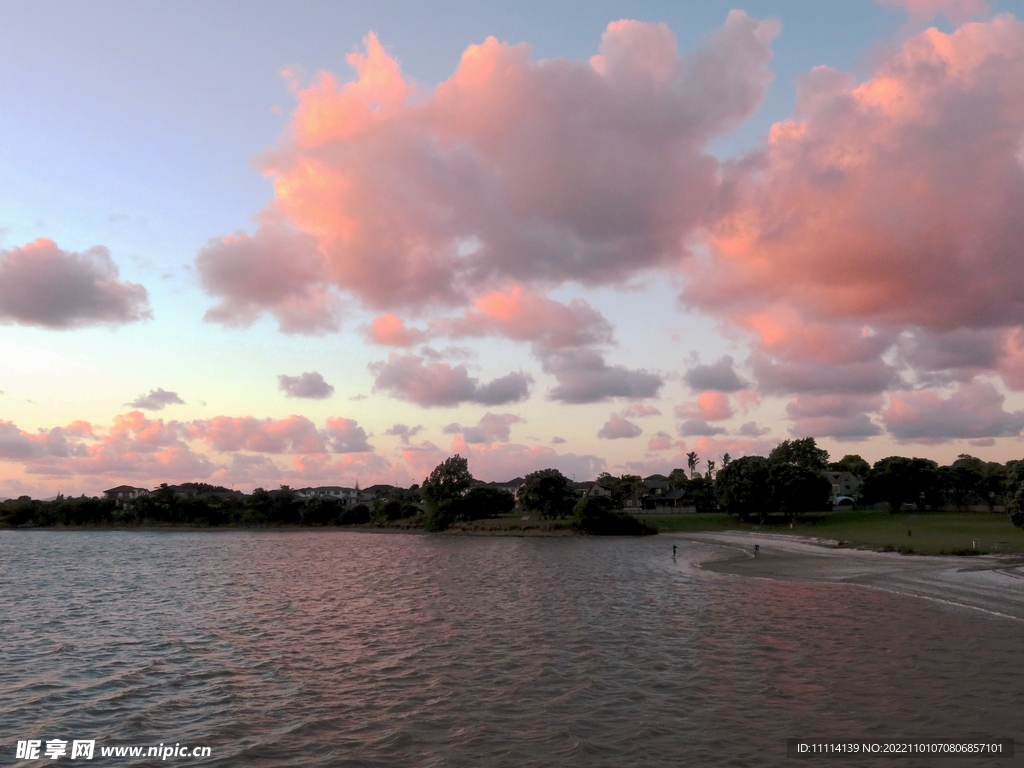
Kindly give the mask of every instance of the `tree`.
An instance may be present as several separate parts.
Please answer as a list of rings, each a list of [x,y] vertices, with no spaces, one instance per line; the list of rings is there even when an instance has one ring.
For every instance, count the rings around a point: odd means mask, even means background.
[[[715,473],[716,462],[713,460],[707,460],[707,466],[706,479],[710,481],[714,479]]]
[[[695,475],[696,468],[699,462],[699,455],[695,452],[689,452],[686,454],[687,458],[687,462],[690,473],[690,477],[692,480]]]
[[[979,492],[990,511],[994,511],[995,506],[1004,496],[1007,488],[1008,476],[1007,468],[997,462],[985,462],[982,472],[982,484]]]
[[[520,505],[524,510],[537,513],[542,517],[561,517],[572,512],[576,499],[569,480],[556,469],[550,468],[530,473],[524,478],[524,482],[517,492],[517,498]]]
[[[656,529],[642,522],[638,518],[617,510],[611,500],[606,497],[585,497],[576,504],[573,510],[573,525],[578,531],[598,535],[651,535],[657,533]]]
[[[762,457],[753,456],[737,459],[719,471],[715,483],[715,496],[722,507],[745,521],[755,516],[763,523],[770,514],[780,513],[788,520],[800,514],[821,509],[827,504],[831,489],[829,482],[818,472],[812,469],[788,463],[771,461]]]
[[[775,462],[791,464],[817,471],[822,471],[827,468],[829,455],[826,450],[818,448],[813,437],[791,440],[785,440],[769,453],[768,459]]]
[[[769,480],[769,471],[771,463],[762,456],[746,456],[731,462],[718,473],[714,489],[715,497],[720,505],[729,513],[737,515],[744,521],[756,516],[762,521],[767,513],[766,506],[766,491]]]
[[[970,502],[980,495],[984,482],[983,469],[984,465],[981,460],[962,453],[949,467],[943,467],[938,470],[940,488],[959,511],[963,511]]]
[[[423,498],[434,511],[443,503],[462,496],[471,486],[473,479],[468,469],[468,460],[457,454],[439,464],[423,482],[421,492]]]
[[[669,474],[668,478],[670,483],[676,488],[681,488],[686,486],[689,479],[686,470],[679,468],[674,468]]]
[[[500,516],[512,512],[515,506],[515,497],[506,491],[488,487],[477,487],[472,489],[462,497],[452,502],[451,509],[456,519],[469,520],[483,519]]]
[[[847,471],[860,478],[864,478],[870,470],[870,464],[860,456],[855,454],[847,454],[837,462],[833,462],[828,465],[829,471]]]
[[[823,509],[827,506],[831,492],[831,484],[820,472],[809,468],[785,463],[770,462],[766,489],[768,497],[766,507],[773,512],[779,512],[788,520],[792,520],[798,515]]]
[[[1007,461],[1007,493],[1009,497],[1008,511],[1010,515],[1011,522],[1018,527],[1024,528],[1024,460]]]
[[[722,455],[722,462],[723,468],[729,465],[732,460],[731,455],[727,452]]]
[[[686,500],[691,504],[699,511],[706,511],[714,509],[716,500],[714,490],[714,482],[699,474],[687,483],[686,490]]]
[[[935,494],[939,487],[938,467],[934,461],[925,459],[894,456],[882,459],[876,463],[868,473],[861,488],[861,495],[869,502],[882,501],[888,503],[891,513],[897,513],[905,502],[916,503],[921,510],[930,501],[934,501]]]

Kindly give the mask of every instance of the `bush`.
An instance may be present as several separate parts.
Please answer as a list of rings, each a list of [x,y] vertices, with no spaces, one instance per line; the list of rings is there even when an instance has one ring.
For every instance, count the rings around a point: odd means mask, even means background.
[[[573,525],[578,531],[596,535],[652,535],[658,533],[655,529],[631,515],[615,510],[610,499],[598,497],[585,497],[575,507],[573,513]]]
[[[466,495],[451,501],[449,507],[450,513],[455,520],[464,520],[468,521],[495,517],[511,513],[515,506],[515,499],[510,493],[492,488],[478,487],[470,490]]]
[[[370,522],[370,510],[368,506],[364,504],[359,504],[351,508],[343,510],[336,519],[337,524],[342,525],[352,525],[365,524]]]
[[[426,531],[433,532],[439,532],[447,529],[455,520],[455,515],[452,509],[454,500],[449,500],[433,505],[429,508],[424,521],[424,527]]]
[[[414,504],[398,499],[392,499],[384,503],[376,502],[371,517],[375,522],[388,522],[413,517],[419,513],[420,509]]]

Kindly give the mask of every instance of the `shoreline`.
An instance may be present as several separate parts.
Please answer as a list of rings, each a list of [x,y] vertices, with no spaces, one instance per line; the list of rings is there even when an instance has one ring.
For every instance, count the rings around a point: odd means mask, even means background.
[[[1024,555],[980,555],[969,558],[945,555],[904,555],[897,553],[839,547],[838,542],[781,534],[737,532],[685,533],[678,538],[731,549],[736,552],[696,564],[700,570],[724,576],[758,578],[782,582],[809,582],[850,584],[981,611],[1024,622]],[[761,545],[758,557],[753,554],[754,544]]]
[[[540,525],[523,527],[487,528],[474,529],[468,528],[449,528],[442,531],[428,531],[419,526],[385,526],[363,525],[337,526],[306,526],[300,525],[256,526],[132,525],[61,526],[2,527],[0,532],[35,532],[39,531],[72,533],[91,532],[147,532],[158,533],[197,532],[214,534],[236,532],[317,532],[324,533],[339,532],[430,535],[443,535],[543,537],[587,536],[591,534],[575,530],[569,526],[555,527],[544,527]]]

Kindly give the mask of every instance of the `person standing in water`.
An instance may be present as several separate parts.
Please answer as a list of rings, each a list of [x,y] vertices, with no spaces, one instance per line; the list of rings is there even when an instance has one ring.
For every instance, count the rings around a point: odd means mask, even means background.
[[[759,556],[759,544],[755,544],[754,549],[754,556],[757,557]]]
[[[673,544],[672,549],[673,558],[675,558],[676,557],[677,547],[675,544]]]

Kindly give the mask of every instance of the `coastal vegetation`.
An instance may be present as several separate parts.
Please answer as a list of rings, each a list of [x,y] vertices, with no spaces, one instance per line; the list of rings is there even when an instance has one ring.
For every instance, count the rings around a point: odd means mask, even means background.
[[[810,437],[783,441],[767,455],[704,461],[694,451],[686,455],[686,468],[676,468],[667,475],[602,474],[594,481],[575,483],[551,467],[507,483],[482,483],[471,476],[467,459],[455,454],[439,464],[421,484],[406,489],[377,485],[365,490],[330,487],[315,489],[255,489],[250,495],[206,483],[164,484],[152,491],[121,486],[107,493],[108,498],[63,497],[41,502],[25,496],[0,502],[0,527],[165,526],[211,527],[352,526],[406,530],[525,533],[584,533],[598,535],[645,535],[653,532],[769,529],[903,551],[974,553],[992,546],[1012,552],[1024,547],[1024,461],[986,462],[963,453],[947,467],[925,458],[890,456],[871,464],[855,454],[830,463],[829,454]],[[126,500],[112,491],[133,492]],[[902,530],[911,541],[895,536]]]

